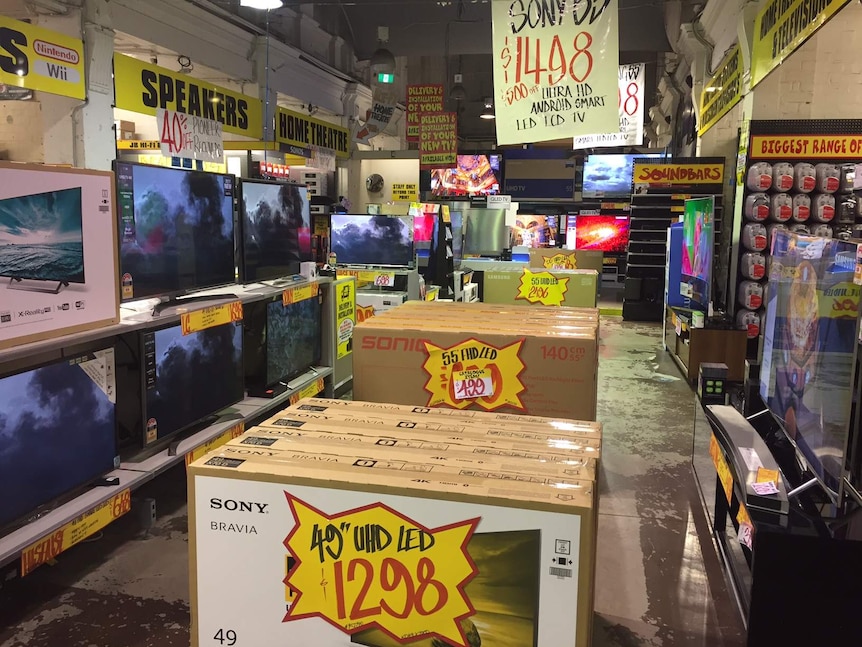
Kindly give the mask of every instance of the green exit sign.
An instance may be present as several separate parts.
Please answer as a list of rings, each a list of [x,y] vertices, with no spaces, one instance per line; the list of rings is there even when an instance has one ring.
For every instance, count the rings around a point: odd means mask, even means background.
[[[377,78],[378,82],[385,84],[390,84],[394,83],[395,75],[386,73],[378,73]]]

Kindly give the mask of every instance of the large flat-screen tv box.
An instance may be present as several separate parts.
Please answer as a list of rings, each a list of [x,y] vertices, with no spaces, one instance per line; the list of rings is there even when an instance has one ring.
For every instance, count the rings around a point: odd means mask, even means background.
[[[210,644],[219,631],[241,637],[249,647],[277,644],[313,645],[317,647],[470,645],[586,647],[590,644],[593,606],[596,500],[596,486],[561,491],[553,486],[457,475],[387,469],[368,465],[387,460],[385,449],[351,465],[328,462],[229,456],[229,448],[215,451],[192,464],[189,471],[192,646]],[[225,574],[230,573],[231,587],[223,587]]]
[[[356,301],[357,307],[366,308],[372,308],[371,314],[376,315],[390,310],[405,303],[408,299],[408,293],[398,291],[392,292],[388,291],[384,292],[380,291],[368,291],[360,289],[356,293]]]
[[[117,230],[114,197],[114,174],[107,172],[0,162],[0,349],[113,324],[119,320],[119,289],[117,275]]]
[[[502,315],[479,318],[460,318],[456,308],[451,319],[422,319],[422,310],[417,310],[415,321],[389,316],[374,317],[358,324],[354,332],[354,397],[359,400],[419,406],[524,413],[529,415],[552,416],[581,420],[596,420],[597,329],[593,323],[554,325],[551,321],[529,325],[525,320]]]
[[[596,270],[600,276],[603,270],[604,252],[594,250],[579,250],[555,248],[530,249],[530,267],[535,268],[553,270]]]
[[[493,304],[558,305],[570,307],[595,307],[597,303],[598,285],[600,273],[593,270],[550,270],[530,269],[513,271],[485,271],[483,279],[483,302]],[[560,295],[555,297],[555,290]]]

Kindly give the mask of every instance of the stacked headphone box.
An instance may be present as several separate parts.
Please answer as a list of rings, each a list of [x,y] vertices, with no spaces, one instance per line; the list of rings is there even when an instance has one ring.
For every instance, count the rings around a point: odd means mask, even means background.
[[[842,164],[829,162],[787,161],[759,161],[749,164],[745,181],[744,219],[740,241],[740,275],[737,296],[739,307],[736,319],[738,327],[748,330],[749,339],[757,338],[760,332],[772,241],[776,231],[783,229],[802,234],[847,240],[862,234],[862,207],[862,165],[858,165],[859,177],[857,181],[857,164]]]

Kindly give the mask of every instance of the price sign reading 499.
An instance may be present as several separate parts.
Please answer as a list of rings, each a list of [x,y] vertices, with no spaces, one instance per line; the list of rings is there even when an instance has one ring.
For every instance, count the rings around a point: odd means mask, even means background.
[[[495,100],[498,144],[516,144],[550,140],[598,132],[615,132],[619,127],[617,92],[618,80],[618,0],[492,0]]]
[[[383,631],[398,643],[431,639],[459,647],[469,647],[461,621],[476,613],[464,590],[478,571],[466,547],[480,519],[473,519],[434,529],[426,528],[382,503],[329,516],[285,492],[294,517],[294,529],[284,542],[289,552],[288,571],[285,582],[290,603],[285,622],[318,616],[350,635],[373,627]]]

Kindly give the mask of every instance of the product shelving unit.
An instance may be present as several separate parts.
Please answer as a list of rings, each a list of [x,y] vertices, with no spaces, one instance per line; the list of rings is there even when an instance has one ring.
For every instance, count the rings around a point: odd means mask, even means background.
[[[93,487],[67,502],[49,511],[0,539],[0,568],[20,559],[25,550],[49,537],[68,524],[88,514],[128,490],[137,489],[165,471],[181,463],[203,447],[216,445],[240,425],[252,425],[298,399],[323,393],[330,398],[334,392],[333,378],[337,346],[335,318],[334,288],[338,283],[325,278],[318,281],[325,300],[321,321],[322,341],[321,365],[314,367],[290,382],[286,391],[271,399],[249,397],[218,413],[218,421],[194,434],[178,438],[169,446],[154,454],[141,453],[142,459],[132,455],[104,478],[119,480],[116,485]],[[13,370],[25,365],[58,359],[76,352],[79,348],[137,330],[141,330],[181,321],[178,313],[153,317],[142,301],[135,310],[126,309],[119,324],[0,350],[0,366]],[[290,289],[306,287],[310,282],[302,280],[275,287],[262,284],[239,285],[198,293],[194,296],[220,295],[229,291],[237,297],[188,305],[189,311],[238,300],[247,303],[266,299]]]

